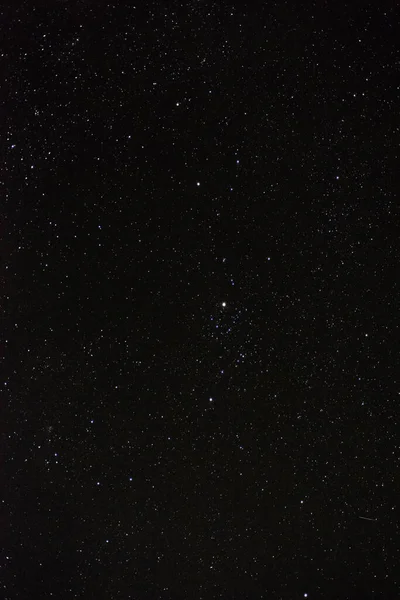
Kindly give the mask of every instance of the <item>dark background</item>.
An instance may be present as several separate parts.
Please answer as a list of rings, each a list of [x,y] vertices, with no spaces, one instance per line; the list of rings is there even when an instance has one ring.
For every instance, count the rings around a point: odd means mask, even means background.
[[[398,347],[399,205],[397,196],[399,160],[399,15],[394,3],[384,3],[281,2],[237,5],[194,0],[113,5],[97,1],[25,3],[1,10],[1,344],[2,468],[0,594],[5,600],[63,598],[130,599],[399,598],[399,410]]]

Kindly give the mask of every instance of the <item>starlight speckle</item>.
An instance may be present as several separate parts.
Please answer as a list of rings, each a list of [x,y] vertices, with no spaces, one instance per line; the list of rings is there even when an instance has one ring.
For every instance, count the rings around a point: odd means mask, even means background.
[[[398,148],[396,58],[398,51],[395,10],[349,2],[345,9],[300,3],[262,3],[255,12],[244,3],[123,3],[68,2],[59,0],[51,11],[20,9],[10,3],[2,31],[6,117],[2,131],[1,328],[0,356],[4,407],[2,455],[5,473],[2,506],[1,598],[23,599],[31,589],[44,598],[168,598],[362,598],[366,595],[397,599],[400,580],[397,551],[398,471],[398,287],[397,180]]]

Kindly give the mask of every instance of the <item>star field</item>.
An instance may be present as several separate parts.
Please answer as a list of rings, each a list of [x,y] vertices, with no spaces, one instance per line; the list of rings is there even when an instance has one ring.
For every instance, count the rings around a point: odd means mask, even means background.
[[[238,6],[204,1],[124,4],[60,1],[2,9],[2,65],[3,73],[0,254],[1,258],[2,488],[1,500],[0,595],[4,600],[59,599],[167,599],[397,599],[399,583],[399,436],[398,315],[399,215],[396,176],[399,154],[398,12],[390,2],[369,6],[282,3]]]

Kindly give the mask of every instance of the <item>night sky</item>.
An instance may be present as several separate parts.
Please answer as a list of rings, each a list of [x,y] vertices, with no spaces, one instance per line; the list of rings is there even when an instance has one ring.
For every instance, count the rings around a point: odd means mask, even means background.
[[[391,3],[276,2],[232,4],[206,1],[109,3],[82,1],[23,2],[1,11],[1,203],[0,236],[1,276],[1,427],[0,598],[6,600],[88,599],[123,600],[394,599],[400,597],[399,262],[399,101],[400,11]]]

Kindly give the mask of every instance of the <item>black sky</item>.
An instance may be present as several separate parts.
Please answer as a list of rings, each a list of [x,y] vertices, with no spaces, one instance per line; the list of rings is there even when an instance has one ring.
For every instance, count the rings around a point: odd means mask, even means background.
[[[399,583],[399,292],[399,204],[398,200],[399,128],[399,13],[394,3],[347,4],[286,2],[233,5],[194,0],[121,5],[87,1],[21,4],[1,10],[1,220],[0,224],[2,421],[1,599],[53,599],[353,599],[398,598]]]

